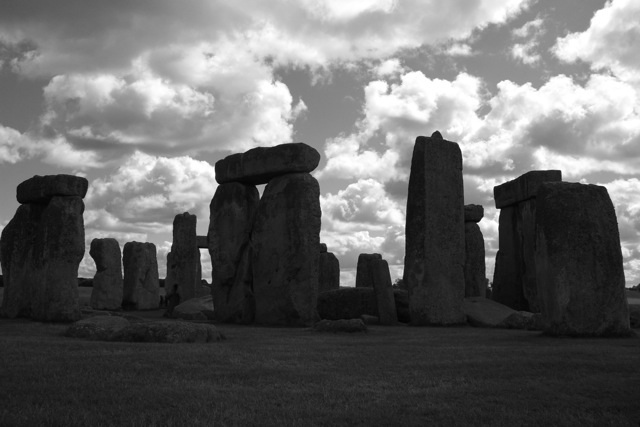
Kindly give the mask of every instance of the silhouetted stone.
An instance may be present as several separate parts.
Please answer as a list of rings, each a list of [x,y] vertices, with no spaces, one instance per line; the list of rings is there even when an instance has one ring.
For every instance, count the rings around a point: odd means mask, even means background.
[[[60,175],[51,175],[41,176],[37,175],[19,184],[17,188],[17,201],[22,204],[34,203],[39,204],[46,204],[54,197],[77,197],[84,198],[88,189],[88,183],[87,178],[70,175],[58,174]]]
[[[253,293],[253,286],[250,237],[260,198],[256,186],[237,183],[220,184],[210,204],[210,223],[208,233],[209,252],[213,268],[211,285],[215,317],[218,321],[244,324],[253,322],[255,315],[255,301]]]
[[[179,304],[173,309],[171,317],[176,319],[191,320],[199,320],[203,321],[208,320],[213,320],[214,316],[214,309],[212,297],[211,295],[204,296],[190,299]]]
[[[158,269],[155,244],[151,243],[128,242],[124,244],[123,253],[124,281],[123,304],[123,308],[134,308],[139,310],[156,309],[159,305],[159,286]]]
[[[3,302],[3,315],[10,317],[22,316],[44,321],[74,321],[80,318],[77,283],[79,264],[83,257],[85,248],[83,215],[84,207],[81,197],[62,197],[54,196],[49,199],[48,203],[24,204],[19,207],[14,217],[3,230],[1,241],[1,259],[5,282]]]
[[[484,297],[486,294],[486,275],[485,256],[484,239],[481,231],[477,223],[473,222],[466,222],[464,227],[465,231],[465,266],[464,270],[465,278],[465,297],[472,297],[479,296]]]
[[[537,194],[536,227],[536,260],[538,289],[546,333],[554,335],[593,336],[617,336],[629,334],[629,318],[625,287],[625,281],[619,234],[614,208],[605,187],[575,183],[556,182],[541,184]]]
[[[408,285],[412,325],[448,325],[464,323],[464,315],[461,308],[465,290],[464,269],[465,258],[463,190],[462,173],[462,156],[458,144],[441,139],[420,136],[416,140],[413,153],[409,183],[406,220],[406,247],[404,280]]]
[[[411,319],[410,315],[408,291],[403,289],[393,289],[394,298],[396,307],[396,311],[399,322],[406,323],[410,323]]]
[[[197,243],[197,247],[200,249],[208,249],[208,240],[207,236],[197,236],[196,239]]]
[[[320,318],[332,320],[358,318],[364,314],[378,316],[377,300],[375,292],[372,287],[363,287],[359,288],[351,287],[346,287],[335,290],[323,292],[318,294],[317,307]]]
[[[481,297],[464,298],[463,310],[467,318],[467,321],[470,325],[478,327],[498,327],[498,325],[510,316],[516,312],[516,311],[506,306],[491,300]]]
[[[359,254],[357,265],[356,276],[356,287],[373,287],[373,264],[378,260],[382,259],[381,255],[376,253],[372,254],[366,254],[362,253],[364,254]]]
[[[629,317],[630,327],[633,328],[640,328],[640,305],[629,305],[628,309],[629,311]]]
[[[319,277],[318,292],[322,292],[334,289],[339,289],[340,285],[340,271],[339,262],[337,258],[332,252],[320,252],[319,261]]]
[[[350,333],[357,332],[367,332],[367,327],[363,321],[359,319],[344,319],[332,320],[324,319],[319,321],[313,326],[312,330],[319,332],[330,332],[334,333],[341,332],[346,332]]]
[[[92,308],[100,310],[116,310],[121,308],[123,299],[123,278],[121,252],[119,244],[117,240],[113,238],[104,238],[102,239],[93,239],[90,248],[90,255],[93,259],[96,265],[96,271],[93,282],[90,304]]]
[[[500,322],[497,326],[499,328],[511,329],[530,330],[542,331],[543,328],[541,314],[522,311],[516,311]]]
[[[537,170],[528,172],[515,179],[494,187],[494,196],[496,208],[501,209],[535,197],[540,185],[545,182],[556,182],[562,180],[562,175],[560,170]]]
[[[364,314],[360,316],[360,318],[365,325],[376,325],[380,324],[380,317]]]
[[[376,295],[378,314],[380,324],[385,325],[395,325],[398,321],[394,296],[388,264],[386,260],[377,259],[372,262],[371,267],[373,287]]]
[[[320,253],[326,253],[328,251],[327,246],[326,244],[322,243],[320,243]]]
[[[173,285],[178,285],[177,290],[181,297],[182,301],[185,301],[194,298],[198,295],[201,284],[201,273],[200,252],[198,245],[196,233],[197,219],[196,215],[185,213],[176,215],[173,222],[173,237],[170,260],[168,256],[167,269],[167,276],[165,280],[165,286],[169,289],[173,289]]]
[[[320,154],[312,147],[303,143],[282,144],[274,147],[257,147],[246,152],[231,155],[215,163],[216,181],[221,184],[232,182],[238,182],[255,185],[266,184],[272,179],[287,174],[311,172],[316,168],[320,160]]]
[[[256,322],[266,324],[299,325],[312,325],[317,319],[316,307],[319,275],[319,239],[321,215],[319,199],[319,186],[317,180],[305,172],[280,176],[271,180],[265,189],[259,205],[252,233],[253,254],[252,258],[253,278],[253,286],[256,304]]]
[[[465,223],[470,222],[477,223],[481,221],[484,216],[484,209],[482,205],[470,204],[464,206],[464,219]]]

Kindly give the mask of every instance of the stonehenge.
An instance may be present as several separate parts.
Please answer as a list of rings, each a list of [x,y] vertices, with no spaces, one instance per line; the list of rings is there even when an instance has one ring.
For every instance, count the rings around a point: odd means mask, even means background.
[[[408,285],[411,323],[415,325],[451,325],[465,323],[465,317],[462,308],[465,290],[464,265],[465,261],[464,216],[462,166],[461,151],[457,143],[444,140],[438,131],[430,137],[420,136],[416,138],[411,164],[406,215],[406,240],[404,281]]]
[[[152,243],[143,243],[134,241],[125,243],[123,250],[124,285],[123,292],[123,308],[133,308],[139,310],[146,310],[159,308],[159,283],[158,268],[156,254],[156,246]]]
[[[464,267],[465,285],[465,298],[472,297],[485,297],[487,284],[486,277],[484,238],[478,223],[484,217],[484,208],[480,205],[465,205],[464,209],[465,251],[465,263]]]
[[[11,318],[24,317],[42,321],[77,321],[80,317],[77,286],[78,269],[85,252],[83,211],[84,207],[83,199],[87,193],[88,182],[85,178],[68,175],[35,176],[17,186],[17,199],[20,204],[14,216],[3,230],[0,240],[0,258],[4,279],[3,315]]]
[[[113,238],[105,238],[101,239],[93,239],[90,248],[90,255],[94,259],[96,266],[96,273],[93,280],[93,286],[90,304],[93,309],[102,310],[117,310],[121,308],[123,297],[123,284],[122,261],[120,246],[117,240]]]
[[[378,253],[370,254],[366,254],[362,253],[364,254],[359,254],[357,265],[355,287],[373,287],[374,278],[373,277],[375,273],[375,264],[377,260],[382,260],[382,256]]]
[[[320,245],[319,266],[318,293],[335,289],[339,289],[340,285],[340,270],[339,261],[333,253],[327,251],[327,245],[322,243]]]
[[[185,212],[186,213],[176,215],[173,222],[173,240],[171,248],[171,252],[167,255],[167,275],[165,281],[165,290],[174,289],[174,285],[177,285],[177,291],[180,296],[182,301],[185,301],[199,296],[201,285],[201,271],[200,252],[197,239],[196,230],[197,220],[196,216]]]

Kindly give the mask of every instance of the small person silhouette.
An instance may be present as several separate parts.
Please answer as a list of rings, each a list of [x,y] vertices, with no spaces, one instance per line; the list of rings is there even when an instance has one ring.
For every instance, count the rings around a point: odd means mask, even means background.
[[[180,304],[180,296],[178,292],[178,284],[174,284],[172,291],[165,297],[165,302],[167,309],[164,315],[166,317],[171,317],[175,307]]]

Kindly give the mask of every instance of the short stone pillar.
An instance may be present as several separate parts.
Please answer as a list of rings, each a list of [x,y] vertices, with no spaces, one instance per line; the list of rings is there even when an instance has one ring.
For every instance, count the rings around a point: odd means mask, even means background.
[[[333,253],[327,251],[327,245],[321,243],[320,246],[319,271],[319,276],[318,293],[330,290],[339,289],[340,285],[340,270],[339,261]]]
[[[501,209],[499,220],[499,248],[496,257],[492,290],[492,299],[516,310],[539,312],[540,308],[537,294],[535,256],[535,228],[536,196],[539,186],[545,182],[557,182],[562,180],[561,171],[557,170],[543,170],[541,171],[530,171],[515,179],[494,187],[494,196],[497,209]]]
[[[536,222],[536,248],[535,252],[538,292],[545,332],[552,335],[591,336],[624,336],[630,334],[628,305],[625,290],[625,281],[618,226],[614,208],[605,187],[575,183],[555,182],[541,184],[537,193]]]
[[[372,273],[372,286],[375,290],[378,311],[379,321],[380,325],[393,325],[397,324],[398,320],[394,295],[389,268],[387,261],[382,259],[372,259],[370,266]]]
[[[484,216],[484,208],[480,205],[464,205],[465,219],[465,266],[464,270],[465,274],[465,298],[472,297],[486,297],[486,291],[487,284],[486,275],[484,238],[478,223]]]
[[[430,137],[421,136],[416,139],[412,159],[407,203],[406,224],[406,243],[404,281],[408,286],[411,323],[415,325],[449,325],[465,323],[466,319],[462,309],[465,290],[464,268],[465,262],[464,218],[462,165],[462,158],[460,149],[457,143],[444,140],[438,131]]]
[[[373,285],[375,270],[374,266],[377,261],[382,259],[381,255],[377,253],[369,254],[363,254],[359,254],[357,265],[356,276],[356,287],[373,287]]]
[[[120,246],[117,240],[113,238],[103,238],[101,239],[93,239],[90,248],[90,255],[93,259],[96,265],[96,271],[93,282],[90,304],[93,309],[100,310],[116,310],[122,308],[123,294],[123,284],[122,261]]]
[[[123,295],[123,308],[143,310],[154,309],[158,308],[159,304],[159,279],[156,248],[153,243],[129,242],[124,244],[123,253],[124,284]]]
[[[185,213],[176,215],[173,222],[173,238],[170,255],[167,256],[167,275],[165,281],[165,291],[168,293],[176,289],[182,302],[199,296],[199,291],[201,287],[201,271],[200,252],[196,235],[197,219],[196,215]]]
[[[4,279],[4,292],[2,313],[9,318],[24,317],[42,321],[74,321],[80,318],[78,295],[78,269],[85,251],[83,213],[84,209],[83,199],[88,189],[88,182],[85,178],[68,175],[50,175],[46,176],[36,176],[20,184],[17,189],[17,201],[21,203],[14,216],[3,230],[0,240],[0,258]]]

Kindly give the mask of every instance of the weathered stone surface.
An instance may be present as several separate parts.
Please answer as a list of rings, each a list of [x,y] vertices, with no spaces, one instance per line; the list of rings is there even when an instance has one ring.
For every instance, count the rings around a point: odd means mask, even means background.
[[[3,230],[1,240],[1,259],[5,282],[3,305],[3,315],[10,317],[22,316],[44,321],[74,321],[80,318],[78,299],[77,279],[79,264],[84,254],[84,228],[83,217],[84,205],[80,197],[61,197],[55,196],[50,199],[48,204],[24,204],[19,207],[14,217]]]
[[[206,236],[198,236],[196,237],[197,247],[200,249],[208,249],[208,237]]]
[[[511,314],[497,325],[498,328],[542,331],[543,328],[541,314],[522,311],[517,311]]]
[[[255,315],[255,299],[253,293],[253,286],[250,237],[259,201],[259,194],[256,186],[237,183],[220,184],[210,204],[210,223],[208,233],[209,252],[213,268],[211,284],[215,317],[217,321],[244,324],[253,322]]]
[[[535,246],[536,232],[535,218],[536,204],[536,198],[518,203],[518,238],[521,249],[521,259],[520,263],[522,286],[522,293],[527,303],[529,312],[540,313],[540,304],[538,296],[536,272]]]
[[[292,143],[269,147],[257,147],[246,152],[231,155],[215,163],[216,181],[221,184],[232,182],[238,182],[255,185],[265,184],[274,178],[286,174],[311,172],[316,168],[320,160],[320,154],[312,147],[303,143]]]
[[[528,172],[515,179],[494,187],[494,196],[496,208],[500,209],[535,197],[540,185],[545,182],[551,182],[562,181],[562,175],[560,170],[537,170]]]
[[[536,228],[536,262],[539,297],[545,326],[545,333],[556,335],[587,336],[616,336],[630,334],[629,318],[619,233],[614,208],[605,187],[575,183],[556,182],[541,184],[537,193]]]
[[[332,252],[320,252],[319,261],[319,277],[318,292],[322,292],[334,289],[339,289],[340,285],[340,271],[339,262],[337,258]]]
[[[464,227],[465,231],[465,266],[464,270],[465,276],[465,297],[472,297],[479,296],[484,297],[486,294],[486,276],[485,255],[484,240],[483,235],[477,223],[473,222],[467,222]]]
[[[362,253],[364,254],[359,254],[356,273],[356,287],[373,287],[373,264],[378,260],[382,259],[381,255],[377,253],[371,254],[366,254]]]
[[[629,308],[629,315],[630,327],[633,328],[640,328],[640,305],[629,305],[628,310]]]
[[[90,255],[93,259],[96,265],[96,273],[94,277],[90,303],[91,307],[98,310],[116,310],[121,308],[123,299],[123,278],[121,252],[119,244],[117,240],[113,238],[103,238],[101,239],[93,239],[90,248]]]
[[[380,324],[380,320],[379,317],[365,314],[364,314],[360,316],[360,318],[366,326],[367,325],[376,325]]]
[[[167,276],[165,280],[165,285],[166,289],[174,289],[174,285],[177,285],[177,291],[181,298],[182,302],[196,297],[201,286],[201,273],[200,252],[198,245],[196,232],[197,222],[197,216],[184,212],[186,213],[176,215],[173,222],[173,239],[170,253],[171,257],[167,264]]]
[[[141,342],[176,343],[202,343],[217,342],[226,338],[214,325],[201,323],[193,323],[181,321],[153,321],[147,322],[133,323],[126,327],[118,331],[111,336],[110,341]]]
[[[152,243],[128,242],[124,244],[123,253],[124,280],[123,301],[123,308],[134,308],[139,310],[154,309],[158,308],[159,304],[159,284],[158,269],[156,253],[156,246]]]
[[[404,323],[410,323],[411,319],[410,315],[408,291],[403,289],[393,289],[395,302],[398,321]]]
[[[373,261],[371,265],[372,279],[372,283],[376,296],[379,321],[381,325],[395,325],[398,321],[394,296],[388,264],[386,260],[379,259]]]
[[[462,159],[460,148],[456,143],[440,139],[420,136],[416,139],[412,160],[407,204],[406,227],[406,242],[404,280],[408,285],[412,325],[448,325],[464,323],[465,318],[461,308],[465,290],[464,271],[465,258]]]
[[[499,324],[516,312],[516,311],[506,306],[482,297],[464,298],[463,310],[467,318],[467,321],[470,325],[478,327],[498,327]]]
[[[99,315],[80,320],[72,324],[65,332],[65,336],[69,337],[106,341],[111,340],[115,333],[130,325],[129,321],[123,317],[119,316],[103,315]]]
[[[176,319],[191,320],[214,320],[214,309],[212,297],[211,295],[190,299],[179,304],[173,309],[171,317]]]
[[[317,180],[307,173],[285,175],[272,179],[266,187],[259,205],[252,233],[252,241],[253,251],[252,262],[256,311],[255,321],[264,324],[299,325],[312,325],[317,319],[317,312],[316,308],[319,276],[319,240],[321,213],[319,198],[320,193]]]
[[[499,248],[496,257],[492,290],[492,299],[499,303],[510,307],[515,310],[529,311],[529,305],[524,295],[523,286],[523,249],[518,226],[520,222],[518,218],[519,210],[517,206],[503,207],[500,213],[499,220]]]
[[[377,301],[375,292],[373,288],[369,287],[353,288],[355,287],[346,287],[335,290],[323,292],[318,295],[317,307],[320,318],[332,320],[358,318],[364,314],[378,316]]]
[[[330,332],[334,333],[341,332],[346,332],[350,333],[357,332],[367,332],[367,326],[362,320],[358,318],[359,319],[344,319],[332,320],[324,319],[319,321],[314,325],[312,329],[318,332]]]
[[[17,188],[17,199],[19,203],[24,204],[32,203],[43,204],[48,203],[51,198],[56,196],[85,198],[88,188],[88,182],[86,178],[70,175],[59,174],[59,175],[35,176],[19,184]]]
[[[464,219],[465,223],[470,222],[477,223],[481,221],[484,216],[484,209],[482,205],[470,204],[464,206]]]

